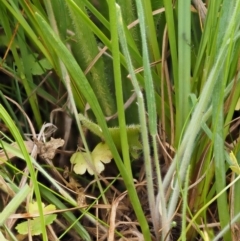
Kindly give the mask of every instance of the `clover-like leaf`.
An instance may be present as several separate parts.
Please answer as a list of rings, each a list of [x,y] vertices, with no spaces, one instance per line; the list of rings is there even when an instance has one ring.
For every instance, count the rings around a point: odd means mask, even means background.
[[[83,152],[77,152],[75,153],[71,156],[70,161],[73,164],[75,164],[73,169],[76,174],[78,174],[83,175],[86,171],[88,169],[87,158],[87,154]]]
[[[91,159],[93,160],[88,160],[88,156],[87,153],[83,152],[77,152],[73,154],[70,160],[73,165],[74,163],[74,167],[73,169],[76,174],[77,174],[83,175],[87,170],[89,174],[93,176],[94,172],[93,168],[95,168],[95,169],[98,174],[102,172],[104,169],[104,164],[102,163],[109,163],[113,157],[111,152],[107,144],[100,142],[94,149],[91,154]],[[92,165],[91,161],[93,161]]]
[[[111,152],[107,144],[102,142],[101,141],[95,148],[92,153],[92,156],[95,167],[98,173],[100,173],[104,170],[104,166],[103,163],[109,163],[113,157]]]
[[[29,203],[28,208],[28,212],[31,214],[35,214],[39,213],[38,209],[38,205],[37,202],[32,202],[34,203]],[[41,203],[43,210],[45,206],[45,205],[43,202],[42,205]]]
[[[36,217],[38,218],[34,218],[33,220],[25,221],[21,223],[16,226],[16,230],[17,230],[19,234],[28,234],[30,230],[32,236],[36,235],[40,235],[42,233],[42,229],[41,224],[40,217]],[[45,225],[49,225],[56,219],[57,215],[56,214],[52,214],[44,217],[45,223]]]
[[[29,230],[31,233],[31,235],[37,235],[42,234],[40,217],[36,217],[38,218],[34,218],[28,221],[25,221],[21,223],[16,226],[16,230],[17,230],[19,234],[28,234]],[[49,225],[56,219],[57,215],[55,214],[49,214],[45,216],[44,217],[45,225]],[[29,204],[29,213],[31,214],[35,214],[39,213],[38,208],[38,206],[36,202]],[[42,202],[43,212],[47,212],[56,210],[56,208],[55,206],[51,204],[45,207],[45,206]]]

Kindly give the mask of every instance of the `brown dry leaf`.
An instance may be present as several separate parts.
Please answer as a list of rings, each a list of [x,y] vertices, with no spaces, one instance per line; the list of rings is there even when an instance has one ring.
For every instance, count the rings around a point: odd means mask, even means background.
[[[63,177],[65,179],[67,179],[69,176],[69,167],[68,166],[64,166]]]
[[[116,225],[115,221],[116,223],[116,217],[117,211],[119,204],[120,201],[125,197],[127,193],[124,193],[122,194],[118,197],[114,201],[112,205],[111,212],[110,221],[110,225],[108,233],[108,239],[109,241],[113,241],[114,239],[115,229]]]
[[[3,150],[1,150],[0,153],[0,164],[2,164],[6,161],[16,156],[14,155],[16,154],[11,153],[10,151],[6,152]],[[24,141],[24,143],[28,153],[31,153],[34,146],[34,142],[30,140],[28,141]],[[13,147],[19,150],[19,146],[18,146],[17,142],[14,142],[10,145]]]
[[[1,175],[0,177],[0,189],[10,196],[10,197],[14,197],[15,195],[15,193],[10,186],[4,179]]]
[[[63,146],[64,144],[64,140],[60,138],[57,139],[51,138],[50,141],[44,143],[44,142],[36,140],[36,138],[34,141],[38,148],[38,154],[44,159],[48,159],[52,160],[54,157],[56,153],[56,149]]]
[[[81,184],[76,181],[73,177],[69,176],[69,184],[68,182],[67,187],[74,191],[75,193],[76,191],[76,199],[78,206],[82,206],[86,205],[86,197],[84,193],[84,189],[82,188]]]
[[[68,188],[69,188],[74,191],[77,192],[82,188],[80,184],[73,178],[70,176],[69,175],[69,179]]]

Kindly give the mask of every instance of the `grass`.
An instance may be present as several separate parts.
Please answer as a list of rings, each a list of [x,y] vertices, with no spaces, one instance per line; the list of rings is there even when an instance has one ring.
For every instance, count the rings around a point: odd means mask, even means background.
[[[238,193],[240,169],[238,165],[240,156],[239,127],[239,100],[240,92],[239,69],[239,44],[240,2],[223,0],[205,2],[184,0],[172,3],[168,1],[117,1],[113,0],[97,1],[62,0],[44,1],[2,0],[0,4],[0,99],[0,118],[1,144],[0,161],[1,203],[0,236],[8,240],[35,240],[38,236],[42,240],[175,240],[238,240],[240,198]],[[77,174],[71,156],[77,151],[84,152],[87,167],[93,170],[94,174]],[[93,149],[101,142],[106,143],[113,159],[100,174],[98,170],[103,167],[101,160],[107,162],[106,152]],[[18,225],[26,220],[26,232]],[[37,206],[34,214],[31,210],[31,203]]]

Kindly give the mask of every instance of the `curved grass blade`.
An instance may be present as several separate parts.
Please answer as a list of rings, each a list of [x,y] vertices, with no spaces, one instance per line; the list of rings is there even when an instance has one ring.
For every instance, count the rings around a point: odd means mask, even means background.
[[[71,83],[77,94],[82,93],[88,102],[104,134],[107,143],[114,157],[117,166],[124,180],[126,186],[128,190],[129,196],[133,206],[136,215],[138,219],[145,238],[145,240],[151,240],[147,223],[140,204],[133,181],[126,170],[120,157],[115,145],[114,144],[106,123],[105,118],[102,111],[95,94],[94,93],[83,72],[78,65],[76,61],[69,51],[59,38],[51,29],[45,20],[37,13],[35,13],[36,18],[42,30],[44,36],[48,41],[51,45],[68,70],[72,78]]]

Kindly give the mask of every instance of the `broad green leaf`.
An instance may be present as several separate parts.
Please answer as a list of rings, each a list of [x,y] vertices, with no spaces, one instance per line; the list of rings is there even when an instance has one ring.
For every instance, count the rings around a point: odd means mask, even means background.
[[[129,125],[131,126],[127,126],[127,134],[129,145],[130,152],[131,156],[135,159],[137,159],[139,155],[138,154],[141,149],[142,149],[142,145],[140,141],[139,142],[140,136],[140,125]],[[101,128],[95,123],[88,119],[84,116],[81,114],[79,114],[79,118],[83,126],[90,130],[93,133],[98,136],[104,141],[104,137]],[[118,127],[110,127],[109,130],[115,144],[119,152],[121,152],[121,151],[120,128]]]
[[[35,214],[39,212],[38,210],[38,206],[37,202],[32,202],[34,203],[29,203],[28,208],[28,212],[31,214]],[[44,211],[44,206],[45,206],[42,202],[42,207]]]
[[[36,235],[40,235],[42,232],[40,220],[39,216],[38,218],[34,218],[33,220],[25,221],[21,223],[16,226],[16,230],[17,230],[19,234],[28,234],[30,230],[32,236]],[[51,214],[44,217],[45,223],[45,225],[49,225],[56,219],[57,215],[55,214]]]
[[[109,163],[110,162],[112,158],[112,154],[107,144],[102,142],[98,144],[94,149],[92,153],[92,155],[94,162],[95,160],[97,161],[99,160],[105,163]]]
[[[38,207],[37,202],[32,202],[34,203],[29,203],[29,208],[28,212],[32,214],[38,213],[39,211],[38,212]],[[46,212],[52,211],[56,210],[56,207],[55,206],[51,204],[47,206],[46,207],[44,203],[42,203],[43,211]]]
[[[77,152],[75,153],[71,156],[70,161],[73,165],[74,163],[74,167],[73,169],[76,174],[82,175],[87,171],[88,167],[87,160],[86,162],[87,157],[86,153],[81,152]]]
[[[101,142],[96,146],[91,154],[92,159],[95,170],[96,168],[97,173],[101,173],[104,169],[104,164],[102,163],[109,163],[113,157],[111,152],[107,144]],[[91,166],[90,161],[92,160],[88,160],[88,156],[87,153],[83,152],[77,152],[72,155],[72,156],[70,160],[73,165],[74,163],[74,167],[73,169],[76,174],[78,174],[83,175],[87,170],[89,174],[92,175],[94,174],[94,171]]]
[[[48,70],[52,69],[52,66],[49,61],[45,58],[44,58],[40,60],[36,59],[38,58],[38,54],[29,54],[27,60],[29,64],[30,67],[31,65],[31,71],[33,75],[40,75],[44,74],[46,70]]]
[[[40,219],[40,217],[39,217],[26,221],[25,221],[21,223],[16,226],[16,230],[17,230],[19,234],[27,234],[30,232],[32,236],[37,235],[38,235],[42,233],[42,229]],[[30,214],[37,214],[39,211],[37,202],[32,202],[34,203],[29,203],[29,210],[28,210]],[[45,225],[49,225],[56,219],[57,215],[55,214],[51,214],[44,216],[44,219]],[[42,207],[44,212],[47,212],[56,210],[56,208],[55,206],[51,204],[45,207],[45,205],[46,204],[42,203]]]
[[[127,134],[129,146],[129,150],[131,155],[134,159],[137,159],[139,155],[140,150],[142,150],[142,145],[140,141],[139,142],[140,136],[140,125],[129,125],[131,126],[127,126]],[[109,130],[112,136],[114,142],[119,151],[121,151],[120,131],[120,130],[119,126],[114,128],[109,128]]]

